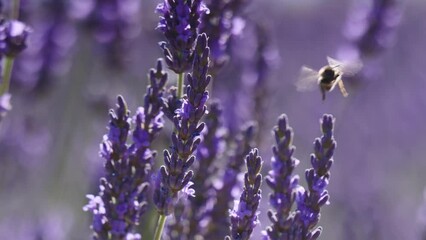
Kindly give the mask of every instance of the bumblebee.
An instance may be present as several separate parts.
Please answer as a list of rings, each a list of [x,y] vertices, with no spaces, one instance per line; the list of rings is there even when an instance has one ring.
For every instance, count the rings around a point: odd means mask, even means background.
[[[318,72],[306,66],[302,66],[300,76],[296,83],[296,87],[298,91],[307,91],[315,89],[315,86],[319,86],[320,90],[322,94],[322,100],[325,100],[326,93],[331,91],[337,86],[338,86],[343,96],[347,98],[348,94],[346,90],[342,79],[343,75],[347,76],[356,74],[362,67],[362,64],[359,62],[353,62],[347,63],[341,62],[330,57],[327,57],[328,65],[324,66]]]

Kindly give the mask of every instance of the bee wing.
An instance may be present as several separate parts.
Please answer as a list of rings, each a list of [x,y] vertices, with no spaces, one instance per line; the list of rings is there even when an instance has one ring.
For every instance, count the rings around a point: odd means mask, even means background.
[[[304,66],[301,69],[299,77],[296,83],[295,83],[297,91],[301,91],[301,92],[313,90],[318,84],[318,72],[308,67]]]
[[[330,57],[327,57],[327,60],[330,67],[336,68],[345,75],[350,76],[354,75],[361,70],[362,66],[363,66],[361,61],[360,60],[356,60],[348,62],[342,62]]]

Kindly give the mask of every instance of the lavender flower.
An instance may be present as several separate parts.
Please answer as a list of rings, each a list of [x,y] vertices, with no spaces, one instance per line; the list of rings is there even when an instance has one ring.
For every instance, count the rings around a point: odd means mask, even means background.
[[[166,62],[170,68],[178,74],[187,71],[191,66],[192,60],[194,56],[194,44],[198,34],[198,28],[201,16],[208,10],[200,0],[163,0],[165,1],[157,6],[157,12],[161,14],[160,21],[156,28],[163,32],[168,42],[160,42],[160,46],[164,53]]]
[[[25,23],[15,20],[10,20],[0,19],[0,61],[4,56],[8,57],[13,58],[23,51],[27,46],[27,39],[29,34],[31,30]]]
[[[15,57],[27,47],[27,38],[31,30],[25,23],[15,20],[9,20],[4,22],[0,26],[0,50],[2,54],[8,57]]]
[[[120,189],[122,184],[129,181],[127,176],[128,172],[127,161],[127,153],[128,147],[126,143],[130,127],[131,120],[127,106],[123,98],[119,95],[116,112],[111,111],[110,116],[109,131],[108,135],[104,136],[104,140],[101,146],[101,156],[106,159],[105,167],[106,171],[106,177],[101,179],[100,196],[87,195],[90,201],[84,208],[85,211],[91,211],[93,214],[93,219],[92,228],[94,232],[94,239],[108,239],[109,234],[118,238],[124,238],[130,229],[126,224],[124,217],[128,210],[123,198],[130,194],[129,189]],[[136,208],[141,207],[138,202]],[[146,185],[141,190],[145,191]],[[118,204],[119,201],[123,203]]]
[[[269,34],[265,26],[249,20],[235,17],[234,24],[240,24],[244,31],[240,33],[233,33],[232,41],[230,41],[226,55],[233,59],[230,63],[232,66],[229,72],[220,72],[219,77],[223,74],[227,75],[227,81],[218,81],[216,86],[218,94],[223,94],[222,98],[226,98],[225,102],[234,102],[225,111],[225,119],[231,135],[236,133],[240,124],[248,119],[254,118],[258,123],[260,131],[256,141],[261,142],[264,123],[264,119],[262,113],[267,107],[266,100],[264,96],[268,94],[267,83],[269,73],[271,66],[277,61],[277,54],[271,46],[269,39]],[[218,71],[221,66],[216,66]],[[232,42],[235,46],[233,47]]]
[[[204,14],[202,18],[200,29],[202,32],[206,32],[210,38],[209,45],[211,49],[212,61],[212,69],[218,69],[222,66],[227,62],[229,57],[226,51],[229,40],[231,35],[232,21],[232,16],[227,9],[228,5],[225,1],[219,0],[206,0],[205,2],[210,11],[210,14]]]
[[[76,37],[74,25],[70,21],[68,12],[69,6],[68,1],[62,0],[48,0],[43,2],[42,9],[42,17],[32,24],[35,30],[32,36],[31,44],[25,52],[23,57],[18,59],[15,66],[16,70],[14,74],[19,83],[30,90],[44,90],[58,77],[67,72],[70,66],[70,62],[68,57],[75,42]]]
[[[265,119],[264,115],[268,110],[267,98],[263,97],[269,93],[268,84],[268,80],[271,68],[278,61],[278,57],[273,48],[268,30],[265,25],[248,20],[247,19],[244,32],[240,37],[233,40],[240,43],[233,53],[233,57],[237,58],[238,64],[242,69],[238,87],[239,91],[232,93],[235,97],[234,112],[237,112],[236,109],[244,109],[247,111],[238,111],[234,118],[253,118],[258,123],[259,127],[258,135],[256,140],[259,144],[262,140],[265,124]]]
[[[239,188],[238,181],[238,176],[244,163],[244,158],[249,153],[253,146],[256,132],[256,127],[253,122],[249,122],[246,126],[243,127],[242,132],[236,138],[236,145],[234,148],[224,169],[222,180],[214,183],[216,190],[215,192],[216,202],[213,203],[214,205],[207,214],[210,219],[205,235],[206,239],[223,238],[229,228],[229,219],[223,216],[227,216],[228,211],[235,198],[235,189]]]
[[[190,231],[189,235],[193,238],[197,235],[203,235],[204,224],[207,220],[208,213],[211,209],[211,204],[213,200],[215,191],[213,184],[214,178],[217,172],[217,166],[213,163],[221,157],[224,149],[226,130],[223,128],[221,118],[222,108],[218,100],[211,102],[209,111],[205,119],[206,127],[203,133],[203,140],[198,147],[196,156],[198,160],[196,166],[196,173],[194,176],[194,188],[195,192],[204,194],[198,194],[193,198],[191,198],[191,203],[190,208],[191,212],[190,221]]]
[[[231,42],[232,30],[239,27],[235,26],[243,22],[236,20],[241,11],[248,1],[246,0],[231,0],[227,1],[221,0],[204,0],[205,4],[211,13],[203,15],[200,27],[200,31],[206,33],[210,37],[209,46],[211,50],[212,65],[213,71],[217,71],[229,61],[229,47]]]
[[[0,55],[10,57],[15,57],[24,50],[27,46],[27,39],[31,30],[26,24],[20,21],[12,19],[10,20],[4,19],[3,15],[0,15]],[[0,9],[1,13],[3,9],[1,4]]]
[[[253,230],[258,223],[258,214],[257,210],[259,206],[261,198],[261,192],[260,188],[262,180],[262,176],[260,173],[263,161],[259,155],[257,149],[252,149],[246,159],[247,171],[244,177],[244,188],[239,201],[234,210],[230,212],[231,222],[231,235],[226,239],[241,240],[249,240]]]
[[[127,106],[123,98],[119,95],[117,110],[110,112],[109,132],[101,145],[101,155],[106,161],[105,165],[106,175],[101,180],[100,192],[98,196],[89,195],[90,203],[83,209],[94,214],[92,226],[95,239],[109,239],[109,235],[119,239],[123,239],[130,234],[136,240],[139,236],[134,234],[134,227],[139,224],[139,217],[144,213],[146,206],[146,192],[149,184],[152,161],[157,154],[150,150],[151,143],[163,126],[161,109],[164,86],[167,80],[167,75],[162,70],[161,60],[157,63],[157,69],[152,69],[149,75],[150,81],[144,101],[144,107],[139,108],[135,116],[135,127],[132,134],[134,143],[129,146],[126,144],[131,126],[131,120]]]
[[[206,102],[208,98],[208,93],[206,89],[211,79],[207,74],[209,59],[209,49],[207,46],[207,37],[204,33],[198,36],[195,50],[192,74],[187,74],[187,81],[189,84],[186,90],[186,95],[183,100],[182,107],[178,110],[177,114],[174,118],[174,126],[176,130],[172,135],[172,146],[170,151],[164,150],[164,159],[165,165],[161,166],[160,170],[156,178],[156,188],[154,194],[154,202],[159,213],[166,216],[172,213],[178,197],[178,193],[187,186],[192,178],[193,174],[189,169],[196,159],[193,154],[200,142],[200,136],[205,124],[199,122],[206,111]]]
[[[173,119],[176,114],[176,110],[180,109],[182,105],[182,99],[177,96],[177,88],[174,86],[173,86],[169,88],[167,99],[166,98],[164,102],[163,100],[163,111],[166,116],[169,120],[173,121]]]
[[[151,69],[149,75],[150,85],[148,85],[146,93],[144,97],[144,104],[143,108],[139,108],[139,111],[136,117],[136,130],[133,135],[133,139],[135,144],[134,149],[135,147],[136,152],[141,150],[141,147],[149,147],[152,141],[163,127],[162,111],[163,101],[164,88],[168,77],[167,73],[163,71],[162,62],[160,58],[157,62],[156,69]],[[139,152],[140,155],[143,152]]]
[[[315,228],[320,219],[320,208],[324,205],[329,203],[329,195],[327,190],[325,189],[329,183],[330,171],[333,161],[333,156],[336,145],[333,134],[334,118],[332,115],[325,114],[322,119],[321,128],[323,135],[321,138],[317,138],[314,143],[314,154],[311,155],[311,163],[313,168],[305,170],[305,175],[308,185],[308,190],[300,190],[296,196],[297,208],[296,215],[294,220],[297,226],[297,234],[301,236],[304,239],[317,239],[321,233],[322,229],[321,227]]]
[[[274,190],[270,197],[270,204],[277,212],[269,211],[268,215],[272,223],[263,234],[265,239],[317,239],[321,233],[322,229],[321,227],[314,229],[318,223],[320,218],[320,209],[323,205],[328,204],[329,195],[325,189],[328,184],[330,174],[330,170],[333,160],[332,158],[336,144],[334,140],[333,133],[334,117],[326,114],[322,117],[321,127],[323,135],[320,139],[316,139],[314,145],[315,149],[315,153],[311,155],[311,159],[312,169],[308,169],[305,173],[308,185],[308,191],[298,185],[298,175],[292,176],[292,173],[299,161],[292,156],[295,149],[292,145],[292,130],[288,125],[288,121],[286,115],[281,115],[278,120],[278,124],[274,130],[277,145],[273,147],[274,156],[272,159],[272,167],[273,169],[267,179],[268,185]],[[298,203],[296,209],[293,213],[291,209],[294,202]]]
[[[12,107],[10,103],[11,94],[7,93],[6,93],[0,96],[0,124],[2,120],[6,115],[12,108]]]
[[[271,36],[266,27],[260,24],[255,24],[255,35],[257,42],[257,46],[256,48],[253,67],[251,67],[251,71],[246,69],[246,71],[249,71],[249,81],[253,82],[253,78],[255,79],[252,88],[253,93],[254,97],[253,102],[253,114],[255,119],[259,126],[259,133],[257,138],[257,142],[260,143],[262,139],[261,134],[263,131],[265,125],[265,119],[262,112],[268,112],[268,104],[267,103],[268,99],[264,97],[270,94],[268,87],[268,79],[272,68],[277,62],[279,58],[276,50],[272,44],[270,40]],[[253,74],[253,68],[256,71]]]
[[[201,194],[197,194],[193,197],[189,199],[180,199],[175,208],[174,214],[169,218],[168,225],[166,230],[168,239],[202,239],[205,231],[205,227],[209,220],[209,213],[214,202],[215,194],[215,190],[213,186],[213,182],[218,168],[213,163],[221,154],[223,150],[224,139],[226,130],[221,127],[220,115],[222,110],[219,102],[213,100],[205,120],[205,127],[202,133],[202,140],[197,149],[196,156],[196,161],[193,168],[195,173],[193,178],[194,184],[194,191]]]
[[[278,123],[273,130],[275,138],[276,144],[273,148],[272,169],[266,178],[266,182],[273,191],[270,195],[270,204],[276,211],[269,211],[268,216],[272,223],[272,225],[265,230],[269,238],[270,239],[291,239],[291,229],[293,221],[293,217],[291,211],[292,206],[295,200],[298,186],[298,176],[292,174],[299,162],[293,155],[295,148],[292,144],[293,138],[293,130],[288,124],[287,116],[284,114],[278,118]]]
[[[361,52],[368,54],[369,52],[372,53],[378,50],[386,48],[390,43],[390,39],[392,35],[393,30],[399,22],[400,16],[397,1],[393,0],[375,0],[371,9],[371,11],[368,17],[368,24],[365,31],[363,35],[358,39],[357,44]]]
[[[185,240],[192,239],[188,237],[189,230],[189,222],[191,219],[189,215],[189,211],[191,206],[188,199],[184,198],[180,198],[174,209],[173,214],[169,218],[168,224],[165,230],[166,234],[163,234],[163,240]]]
[[[112,67],[118,69],[123,68],[126,60],[122,57],[127,56],[126,51],[128,49],[127,44],[138,36],[140,32],[139,26],[140,18],[140,1],[136,0],[75,0],[75,11],[76,18],[84,20],[86,25],[93,33],[96,41],[101,44],[103,53],[106,54],[107,63]]]
[[[356,57],[360,59],[364,57],[369,57],[378,54],[390,46],[393,41],[394,32],[400,21],[401,17],[401,11],[398,0],[372,0],[370,5],[360,6],[349,20],[346,28],[345,29],[345,33],[352,44],[345,47],[343,52],[352,56],[349,57]]]
[[[30,28],[22,22],[15,20],[5,20],[2,15],[0,15],[0,57],[0,62],[3,62],[3,57],[13,58],[23,51],[27,46],[27,38],[30,32]],[[10,80],[10,74],[12,70],[13,62],[11,59],[8,59],[9,67],[4,69],[3,70],[3,66],[0,66],[0,70],[1,74],[0,79],[0,122],[7,112],[10,111],[11,107],[10,101],[11,95],[7,93],[9,85]],[[0,13],[2,14],[3,7],[0,1]],[[3,76],[9,76],[9,77],[3,79]]]

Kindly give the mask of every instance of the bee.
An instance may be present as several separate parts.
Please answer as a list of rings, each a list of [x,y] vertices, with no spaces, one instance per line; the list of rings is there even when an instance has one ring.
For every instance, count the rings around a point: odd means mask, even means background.
[[[330,57],[327,57],[328,65],[324,66],[318,72],[308,67],[304,66],[301,69],[300,77],[296,83],[296,87],[298,91],[306,91],[313,90],[317,84],[321,90],[322,96],[322,100],[325,100],[326,92],[330,92],[337,86],[339,87],[340,91],[345,98],[349,95],[346,90],[342,79],[343,75],[350,76],[355,74],[362,68],[362,64],[360,61],[348,62],[341,62]]]

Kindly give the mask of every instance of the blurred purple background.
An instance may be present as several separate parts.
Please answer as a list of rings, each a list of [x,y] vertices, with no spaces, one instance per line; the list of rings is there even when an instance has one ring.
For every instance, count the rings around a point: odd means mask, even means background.
[[[268,91],[262,97],[266,103],[261,113],[263,120],[261,141],[258,146],[265,162],[264,173],[270,169],[271,146],[273,142],[271,129],[280,113],[286,113],[295,132],[296,157],[302,162],[296,170],[304,183],[304,169],[309,167],[309,154],[313,151],[312,140],[320,135],[319,120],[323,113],[332,113],[336,118],[335,136],[337,144],[329,189],[332,204],[322,209],[320,225],[325,229],[319,239],[421,239],[426,226],[426,213],[418,214],[424,198],[423,190],[426,186],[426,113],[426,71],[426,1],[415,0],[399,2],[400,22],[391,32],[391,44],[377,54],[365,58],[365,69],[362,75],[345,81],[349,97],[344,99],[337,90],[328,94],[326,101],[322,103],[319,91],[305,93],[297,92],[294,85],[302,64],[318,69],[326,64],[326,56],[337,56],[351,42],[344,33],[350,19],[358,17],[358,8],[369,1],[350,1],[328,0],[317,1],[253,0],[245,10],[245,16],[264,25],[270,33],[269,41],[279,60],[272,68],[266,83]],[[133,113],[142,103],[148,71],[162,54],[156,43],[163,38],[155,28],[159,19],[154,10],[158,1],[147,0],[140,3],[139,35],[123,44],[124,68],[117,70],[105,63],[100,44],[92,41],[92,34],[85,29],[79,19],[69,19],[78,29],[74,47],[64,55],[70,63],[70,70],[54,77],[43,91],[14,82],[11,89],[13,109],[0,125],[0,239],[52,239],[90,239],[90,215],[81,210],[87,201],[85,194],[97,192],[97,183],[102,170],[103,161],[98,155],[99,144],[106,131],[108,109],[113,107],[116,95],[121,94],[125,97]],[[260,231],[270,224],[266,216],[268,207],[267,194],[269,190],[265,188],[260,211],[261,225],[255,228],[253,239],[259,239]],[[41,3],[31,2],[30,11],[36,12],[26,21],[33,27],[34,35],[41,30],[35,23],[40,17]],[[224,90],[228,85],[215,82],[218,86],[212,97],[225,95],[238,90],[236,86]],[[232,75],[233,68],[225,68],[216,81],[227,81]],[[245,120],[251,120],[243,104],[240,112],[234,113]],[[171,126],[169,122],[163,138],[168,137]],[[157,150],[161,152],[165,145],[158,142]],[[224,102],[225,109],[233,104]],[[238,44],[232,50],[238,52]],[[175,74],[170,74],[173,83]]]

